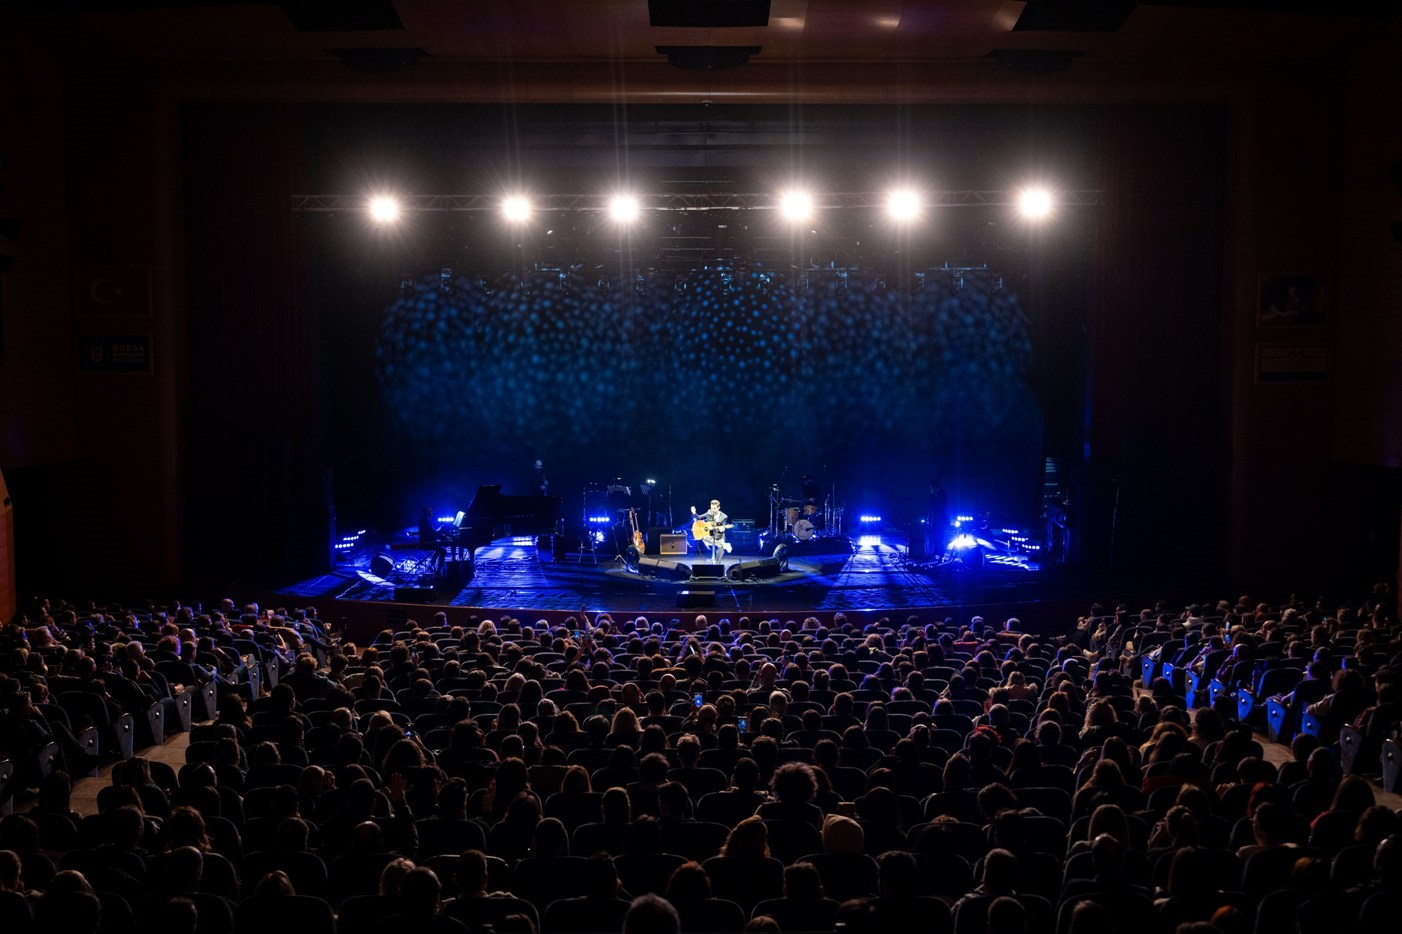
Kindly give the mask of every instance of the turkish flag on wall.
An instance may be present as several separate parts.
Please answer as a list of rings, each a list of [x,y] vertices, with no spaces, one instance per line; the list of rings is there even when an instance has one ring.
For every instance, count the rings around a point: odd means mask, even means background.
[[[74,305],[78,315],[93,317],[151,317],[151,266],[89,266],[77,280],[78,286]]]

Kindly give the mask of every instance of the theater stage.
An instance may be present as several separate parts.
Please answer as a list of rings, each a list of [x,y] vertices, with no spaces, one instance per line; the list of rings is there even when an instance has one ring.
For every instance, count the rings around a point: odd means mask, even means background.
[[[760,555],[727,554],[711,577],[669,581],[666,576],[684,574],[664,566],[654,578],[644,560],[643,573],[631,569],[622,557],[603,550],[554,554],[525,539],[502,539],[478,550],[470,574],[435,578],[424,571],[426,553],[404,548],[389,552],[368,549],[347,558],[335,571],[278,590],[278,596],[294,601],[416,605],[532,611],[578,611],[655,614],[689,608],[748,613],[853,612],[1021,603],[1040,599],[1058,589],[1058,575],[1044,570],[1025,555],[988,554],[940,561],[913,559],[905,540],[872,536],[853,541],[850,552],[789,556],[786,568],[760,571],[774,576],[752,580],[737,579],[760,560]],[[689,568],[709,560],[694,553],[663,558]],[[395,566],[386,574],[384,562],[392,556]]]

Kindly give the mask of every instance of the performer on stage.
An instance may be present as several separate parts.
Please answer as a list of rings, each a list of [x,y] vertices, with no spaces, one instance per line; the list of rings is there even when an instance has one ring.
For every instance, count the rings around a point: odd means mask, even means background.
[[[697,539],[698,545],[709,549],[713,562],[722,550],[727,554],[732,551],[732,547],[725,539],[725,530],[730,527],[727,523],[728,517],[720,508],[720,501],[712,499],[707,512],[698,514],[695,506],[691,507],[691,514],[697,518],[693,525],[693,537]]]
[[[431,552],[430,567],[435,577],[440,574],[445,555],[445,551],[440,534],[436,528],[431,507],[424,507],[418,525],[418,535],[420,547]]]

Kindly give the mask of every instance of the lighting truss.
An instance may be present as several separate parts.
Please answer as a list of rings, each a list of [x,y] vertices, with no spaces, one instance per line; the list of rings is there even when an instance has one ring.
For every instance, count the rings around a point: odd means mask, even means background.
[[[774,192],[714,193],[703,194],[666,192],[638,196],[639,212],[686,212],[771,211],[778,209],[778,198]],[[404,196],[398,200],[403,213],[500,212],[502,199],[500,195],[476,194],[425,194]],[[1016,206],[1020,189],[997,190],[935,190],[921,193],[922,203],[929,208],[955,208]],[[549,194],[531,197],[532,212],[577,213],[607,213],[612,195],[607,194]],[[365,195],[325,194],[321,195],[293,195],[290,200],[293,213],[335,213],[364,212],[368,203]],[[814,194],[814,210],[843,210],[884,209],[888,191]],[[1055,193],[1058,207],[1088,207],[1104,204],[1102,190],[1063,190]]]

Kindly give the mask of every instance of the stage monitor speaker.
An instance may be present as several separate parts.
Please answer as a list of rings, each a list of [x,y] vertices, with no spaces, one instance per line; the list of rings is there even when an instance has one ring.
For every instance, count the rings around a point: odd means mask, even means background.
[[[382,578],[386,578],[394,571],[395,563],[393,557],[386,553],[378,553],[372,557],[370,564],[370,572],[375,575]]]
[[[682,590],[677,592],[677,607],[684,608],[713,607],[717,605],[716,591],[708,589],[698,589],[696,590]]]
[[[646,577],[651,577],[671,581],[685,581],[691,578],[692,574],[691,568],[681,563],[646,555],[639,558],[638,565],[640,574]]]
[[[763,558],[758,560],[737,562],[727,570],[727,577],[732,581],[743,581],[766,580],[778,577],[782,571],[781,561],[771,558]]]
[[[434,587],[411,586],[395,587],[394,596],[395,602],[420,603],[429,603],[437,596]]]
[[[720,580],[725,578],[725,566],[722,564],[700,563],[694,563],[691,567],[691,577],[694,579],[701,579]]]

